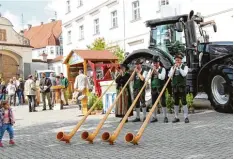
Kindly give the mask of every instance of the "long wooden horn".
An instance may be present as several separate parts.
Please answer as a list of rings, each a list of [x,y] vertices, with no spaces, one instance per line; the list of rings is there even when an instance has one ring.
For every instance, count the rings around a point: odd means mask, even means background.
[[[85,121],[86,119],[96,106],[99,101],[101,100],[104,95],[110,88],[115,82],[115,80],[113,80],[113,81],[102,94],[96,101],[93,105],[89,110],[77,124],[73,130],[68,134],[66,134],[63,132],[62,131],[57,133],[57,139],[61,141],[65,141],[66,143],[70,143],[70,140],[75,134],[80,127]],[[119,76],[118,74],[117,78]]]
[[[125,123],[132,110],[135,106],[136,103],[146,86],[148,82],[148,81],[151,77],[153,73],[153,69],[150,74],[150,76],[145,82],[143,86],[137,96],[134,100],[131,106],[130,107],[122,120],[112,135],[108,132],[104,132],[102,135],[102,140],[108,142],[109,142],[110,145],[113,145],[115,140],[116,140]]]
[[[89,132],[85,131],[81,134],[81,138],[84,140],[89,141],[89,143],[93,143],[93,141],[100,131],[105,122],[112,110],[114,106],[115,106],[121,95],[124,91],[133,77],[135,73],[135,71],[134,71],[131,76],[128,80],[127,82],[122,89],[112,104],[108,109],[105,115],[99,123],[97,127],[93,132],[91,135]]]
[[[132,133],[127,133],[125,136],[125,141],[128,142],[129,142],[135,145],[138,145],[138,142],[143,134],[144,131],[152,115],[152,114],[156,108],[158,104],[160,99],[164,92],[168,84],[172,77],[171,75],[167,81],[164,86],[158,97],[149,113],[146,118],[144,122],[138,132],[137,135],[135,135]],[[175,67],[173,71],[173,72],[175,71]]]

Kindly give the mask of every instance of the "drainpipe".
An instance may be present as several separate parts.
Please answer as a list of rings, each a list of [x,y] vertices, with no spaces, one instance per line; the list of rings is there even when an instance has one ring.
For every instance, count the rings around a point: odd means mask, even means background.
[[[124,40],[123,38],[124,45],[124,49],[123,47],[125,53],[126,50],[126,46],[125,42],[126,36],[126,29],[125,31],[126,27],[125,16],[125,0],[123,0],[123,17],[124,27],[123,25],[124,29]]]

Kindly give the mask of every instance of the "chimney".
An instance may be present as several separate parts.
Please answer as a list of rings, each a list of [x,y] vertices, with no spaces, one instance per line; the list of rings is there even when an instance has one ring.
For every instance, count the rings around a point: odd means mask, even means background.
[[[20,35],[24,35],[24,30],[20,30]]]
[[[43,22],[41,22],[41,25],[43,25]]]
[[[54,22],[55,20],[56,19],[51,19],[51,22]]]
[[[32,26],[31,24],[28,24],[28,29],[29,31]]]

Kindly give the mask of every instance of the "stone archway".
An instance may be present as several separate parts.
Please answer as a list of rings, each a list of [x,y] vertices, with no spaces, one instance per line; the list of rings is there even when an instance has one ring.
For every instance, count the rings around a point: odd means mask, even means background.
[[[16,60],[12,57],[8,55],[2,54],[0,52],[0,77],[1,75],[3,79],[6,83],[7,82],[13,77],[19,78],[19,74],[20,76],[18,69],[19,71],[19,65]]]

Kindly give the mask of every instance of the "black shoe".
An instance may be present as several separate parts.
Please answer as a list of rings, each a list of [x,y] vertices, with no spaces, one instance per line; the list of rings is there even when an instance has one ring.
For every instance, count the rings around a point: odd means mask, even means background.
[[[168,123],[168,118],[166,116],[164,119],[164,123]]]
[[[53,108],[51,107],[48,109],[53,110]]]
[[[131,122],[140,122],[141,121],[140,118],[136,118]]]
[[[180,122],[180,119],[178,118],[173,118],[175,119],[171,122],[173,123]]]
[[[185,118],[184,122],[187,123],[189,123],[189,119],[187,118]]]
[[[37,112],[37,110],[33,110],[33,112]]]
[[[46,111],[46,109],[42,109],[42,111]]]
[[[158,122],[158,119],[154,117],[153,117],[151,121],[149,122],[151,123]]]

